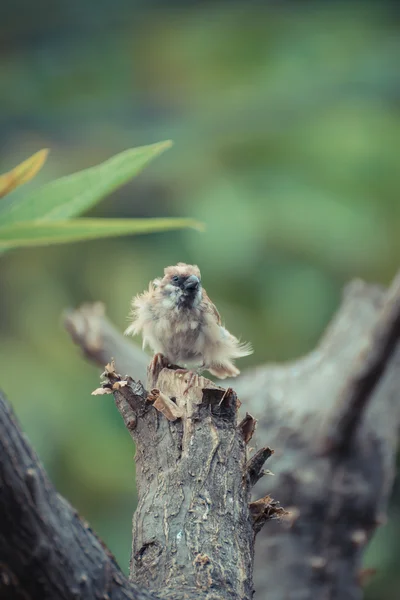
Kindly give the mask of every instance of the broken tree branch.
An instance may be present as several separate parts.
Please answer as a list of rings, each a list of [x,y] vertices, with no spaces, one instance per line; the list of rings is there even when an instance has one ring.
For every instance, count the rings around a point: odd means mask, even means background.
[[[395,316],[400,297],[397,277],[387,296],[382,289],[356,281],[346,289],[342,305],[316,350],[304,358],[285,365],[271,365],[248,371],[237,381],[236,388],[246,408],[258,415],[257,435],[274,447],[274,477],[261,479],[255,488],[259,495],[267,493],[278,499],[291,514],[291,519],[278,524],[273,522],[257,536],[255,580],[256,597],[280,600],[293,594],[302,599],[358,600],[362,598],[361,559],[375,529],[386,520],[386,511],[395,471],[395,460],[400,420],[400,350]],[[357,427],[350,436],[347,452],[320,452],[333,418],[346,408],[347,401]],[[352,387],[358,399],[355,403],[342,394],[362,370],[368,357],[376,357],[368,364],[378,366],[368,385]]]
[[[360,352],[352,374],[345,383],[345,388],[341,393],[341,398],[328,425],[327,437],[324,441],[324,445],[328,452],[347,450],[362,419],[368,403],[371,399],[377,386],[382,379],[383,374],[396,350],[400,340],[400,272],[385,295],[382,307],[372,330],[369,334],[365,348]]]
[[[249,504],[250,510],[253,520],[253,526],[255,533],[258,533],[264,526],[267,521],[274,519],[280,520],[289,514],[279,504],[279,503],[269,496],[267,494],[266,496]]]
[[[246,466],[246,471],[250,481],[250,485],[253,487],[265,473],[263,467],[267,459],[273,454],[273,450],[268,447],[262,448],[251,457]]]
[[[237,423],[238,398],[232,390],[225,391],[202,377],[188,391],[185,376],[165,367],[158,355],[149,372],[148,387],[152,390],[149,394],[142,386],[128,377],[123,379],[108,365],[105,372],[106,380],[103,385],[113,390],[116,404],[136,444],[136,477],[139,501],[133,522],[133,539],[131,563],[131,579],[137,583],[176,600],[187,598],[191,595],[199,599],[251,600],[253,592],[252,569],[255,532],[260,529],[260,521],[255,528],[249,508],[250,479],[246,477],[246,445]]]
[[[87,359],[102,369],[113,358],[120,373],[128,373],[137,380],[145,381],[149,358],[141,348],[123,336],[106,317],[103,304],[99,302],[91,304],[85,304],[75,310],[66,310],[63,316],[63,324],[75,344],[79,346]]]

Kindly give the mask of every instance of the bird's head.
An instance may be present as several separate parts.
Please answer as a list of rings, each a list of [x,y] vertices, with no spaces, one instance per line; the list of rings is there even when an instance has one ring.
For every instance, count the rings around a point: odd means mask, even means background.
[[[190,265],[183,263],[176,264],[178,265],[166,267],[164,271],[164,276],[159,285],[160,291],[165,298],[166,302],[170,301],[171,307],[176,306],[183,308],[194,308],[201,302],[202,296],[201,276],[197,265]]]

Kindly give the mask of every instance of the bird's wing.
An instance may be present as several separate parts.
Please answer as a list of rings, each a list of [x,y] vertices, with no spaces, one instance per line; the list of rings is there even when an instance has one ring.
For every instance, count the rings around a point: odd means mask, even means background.
[[[203,298],[206,310],[214,316],[218,325],[221,325],[221,318],[219,313],[216,307],[212,302],[207,293],[205,289],[203,287]]]

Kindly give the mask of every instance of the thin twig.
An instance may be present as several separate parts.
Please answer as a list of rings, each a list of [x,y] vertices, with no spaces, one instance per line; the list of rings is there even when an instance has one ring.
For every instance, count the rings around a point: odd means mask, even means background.
[[[248,476],[251,487],[253,487],[265,473],[263,467],[266,461],[274,452],[271,448],[267,447],[263,447],[253,455],[247,463],[246,467],[246,471]]]

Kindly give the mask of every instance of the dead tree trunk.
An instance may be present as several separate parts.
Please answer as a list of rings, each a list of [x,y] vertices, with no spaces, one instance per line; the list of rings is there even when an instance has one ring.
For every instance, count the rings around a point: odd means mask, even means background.
[[[256,598],[306,600],[359,600],[362,596],[360,572],[363,553],[376,527],[385,520],[387,504],[393,481],[400,420],[400,274],[388,291],[356,281],[348,287],[341,307],[316,350],[304,358],[288,364],[262,366],[246,373],[234,383],[245,409],[258,416],[257,443],[267,443],[276,450],[271,467],[276,476],[263,479],[256,490],[260,496],[270,493],[292,512],[290,524],[270,523],[258,537],[255,578]],[[66,314],[66,327],[75,341],[95,363],[102,364],[114,356],[118,370],[143,377],[147,358],[132,344],[128,344],[105,318],[100,305]]]

